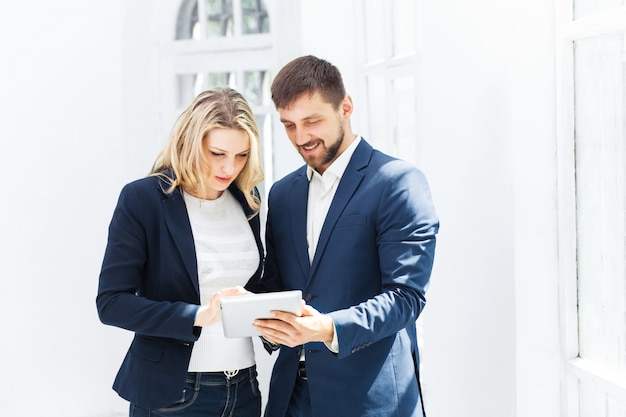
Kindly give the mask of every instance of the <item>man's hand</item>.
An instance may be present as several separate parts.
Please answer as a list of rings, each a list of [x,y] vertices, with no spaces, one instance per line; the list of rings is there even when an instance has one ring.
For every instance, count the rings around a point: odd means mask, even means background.
[[[303,309],[302,316],[297,316],[290,313],[279,311],[271,311],[273,319],[259,319],[254,322],[255,327],[267,340],[290,347],[298,346],[310,342],[331,342],[334,336],[334,324],[332,318],[328,315],[322,314],[312,307],[304,304]]]

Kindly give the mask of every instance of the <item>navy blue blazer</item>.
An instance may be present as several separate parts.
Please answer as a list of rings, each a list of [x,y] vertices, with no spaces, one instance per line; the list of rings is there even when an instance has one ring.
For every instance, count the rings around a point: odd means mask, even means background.
[[[167,185],[159,177],[149,176],[126,185],[122,190],[109,227],[109,235],[100,276],[96,302],[100,320],[105,324],[116,326],[136,333],[112,387],[123,398],[138,405],[150,408],[166,407],[179,398],[183,390],[193,345],[200,335],[201,328],[193,326],[200,301],[196,255],[192,231],[183,197],[178,188],[171,195],[163,192]],[[261,263],[251,279],[260,277],[262,269],[263,249],[260,237],[260,220],[257,214],[248,221],[257,242]],[[233,185],[228,189],[242,206],[247,216],[252,213],[241,191]]]
[[[305,165],[274,184],[269,194],[266,239],[267,258],[263,277],[259,283],[265,290],[300,289],[306,302],[321,312],[330,314],[334,320],[339,343],[339,354],[332,354],[323,343],[311,343],[295,348],[281,346],[274,366],[266,412],[267,417],[284,416],[294,383],[301,350],[305,348],[307,373],[313,416],[371,417],[405,417],[422,416],[418,371],[418,353],[415,323],[425,304],[425,293],[430,278],[439,223],[424,175],[410,164],[381,153],[362,140],[356,149],[342,177],[324,223],[312,264],[308,257],[306,231],[308,183]]]

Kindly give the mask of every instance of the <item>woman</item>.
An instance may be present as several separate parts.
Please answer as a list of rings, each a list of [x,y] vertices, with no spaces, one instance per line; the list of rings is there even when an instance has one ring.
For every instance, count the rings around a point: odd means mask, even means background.
[[[149,176],[126,185],[121,192],[109,229],[109,236],[99,280],[97,303],[100,320],[104,323],[133,331],[135,335],[112,388],[130,403],[130,416],[259,416],[261,407],[252,340],[248,338],[227,339],[223,335],[219,311],[219,297],[247,293],[242,286],[261,273],[263,257],[259,217],[260,200],[256,186],[263,180],[258,129],[251,109],[241,94],[229,88],[206,91],[200,94],[180,116],[167,144],[158,157]]]

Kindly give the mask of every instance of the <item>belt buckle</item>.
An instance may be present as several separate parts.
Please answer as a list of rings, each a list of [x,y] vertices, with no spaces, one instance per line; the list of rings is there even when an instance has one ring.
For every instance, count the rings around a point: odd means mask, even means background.
[[[300,361],[298,365],[297,371],[297,375],[301,378],[305,380],[307,380],[307,376],[305,363],[304,361]]]
[[[236,376],[239,372],[238,368],[237,370],[231,370],[223,371],[223,372],[227,379],[230,379]]]

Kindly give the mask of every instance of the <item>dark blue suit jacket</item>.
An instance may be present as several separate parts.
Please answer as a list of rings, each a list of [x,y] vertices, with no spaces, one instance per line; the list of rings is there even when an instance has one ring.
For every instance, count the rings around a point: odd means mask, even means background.
[[[190,224],[184,201],[179,189],[168,195],[161,190],[167,186],[157,176],[151,176],[130,183],[123,188],[109,228],[109,235],[100,276],[97,300],[98,313],[102,322],[135,332],[135,336],[115,380],[113,387],[120,396],[133,403],[150,408],[164,407],[179,399],[183,389],[193,344],[199,337],[202,328],[193,326],[200,299],[195,248]],[[260,259],[263,260],[263,249],[260,237],[260,223],[258,214],[249,220],[259,251]],[[229,189],[249,217],[251,212],[241,192],[233,184]],[[263,261],[253,277],[260,276]]]
[[[266,290],[301,289],[306,302],[323,313],[330,313],[335,322],[339,345],[339,354],[332,354],[322,343],[310,343],[298,348],[281,347],[272,375],[266,417],[284,416],[294,382],[301,349],[306,349],[306,366],[313,413],[315,417],[342,416],[403,417],[422,416],[418,372],[418,355],[415,322],[424,307],[426,291],[433,263],[436,235],[439,225],[426,180],[420,171],[409,164],[380,153],[363,140],[356,149],[339,184],[321,232],[313,261],[309,263],[306,233],[308,182],[305,166],[274,184],[270,192],[266,239],[267,255],[265,272],[260,283]]]

